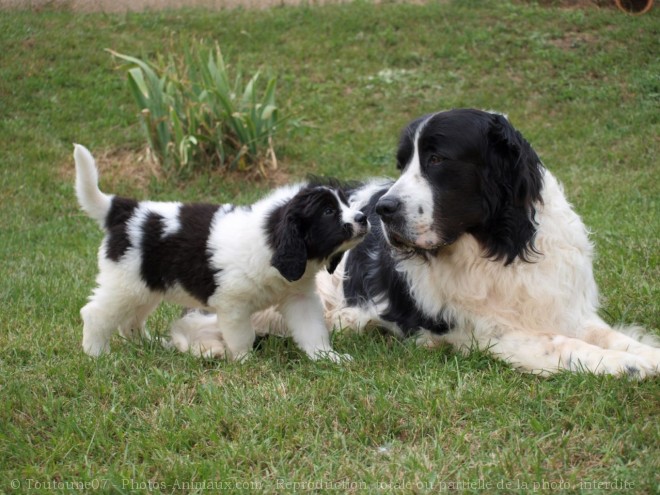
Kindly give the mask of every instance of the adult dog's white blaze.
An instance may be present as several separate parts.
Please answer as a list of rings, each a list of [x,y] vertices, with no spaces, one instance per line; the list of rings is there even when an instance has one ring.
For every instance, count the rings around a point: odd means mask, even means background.
[[[423,249],[430,249],[437,246],[440,242],[440,237],[434,229],[433,192],[431,184],[423,177],[418,143],[420,134],[428,121],[432,117],[428,117],[417,129],[414,140],[414,152],[410,161],[406,166],[401,176],[382,198],[396,198],[403,203],[403,217],[405,221],[404,232],[399,232],[415,245]]]

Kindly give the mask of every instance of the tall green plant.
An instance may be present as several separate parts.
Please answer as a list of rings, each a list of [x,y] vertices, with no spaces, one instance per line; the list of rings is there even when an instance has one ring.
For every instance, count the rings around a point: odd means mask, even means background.
[[[182,57],[158,57],[154,63],[110,50],[111,54],[129,64],[128,75],[129,88],[140,109],[141,120],[150,148],[155,156],[164,167],[179,171],[194,166],[206,166],[245,170],[257,169],[266,176],[268,169],[278,168],[272,137],[283,121],[275,101],[276,79],[270,77],[263,92],[259,93],[260,73],[256,73],[243,88],[240,73],[231,81],[220,49],[217,44],[210,48],[201,45],[185,49]]]

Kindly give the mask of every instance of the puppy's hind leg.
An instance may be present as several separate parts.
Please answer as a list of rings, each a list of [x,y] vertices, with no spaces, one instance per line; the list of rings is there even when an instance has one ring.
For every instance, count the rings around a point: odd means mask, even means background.
[[[83,339],[82,344],[84,352],[93,357],[97,357],[104,353],[109,352],[109,341],[116,328],[116,322],[108,321],[104,311],[98,303],[90,302],[81,309],[80,313],[83,320]]]
[[[243,361],[247,359],[252,348],[256,337],[255,331],[250,322],[250,311],[246,306],[239,301],[223,301],[223,304],[215,308],[217,313],[217,323],[221,338],[224,342],[226,347],[228,360]]]
[[[124,335],[139,322],[141,325],[148,314],[145,309],[153,309],[156,304],[146,304],[136,295],[127,295],[119,288],[115,290],[107,287],[99,287],[95,291],[90,300],[81,310],[81,314],[83,321],[83,349],[86,354],[96,357],[109,351],[109,343],[112,336],[118,329],[122,329],[122,334]]]

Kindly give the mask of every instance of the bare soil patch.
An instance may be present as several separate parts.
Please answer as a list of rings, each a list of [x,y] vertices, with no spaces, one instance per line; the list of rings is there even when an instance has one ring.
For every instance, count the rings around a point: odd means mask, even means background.
[[[94,156],[104,188],[110,192],[124,188],[128,185],[134,194],[141,193],[147,194],[153,180],[159,182],[167,180],[177,187],[187,187],[188,180],[180,181],[167,174],[146,148],[141,150],[121,148],[90,150]],[[238,193],[244,186],[246,182],[253,184],[262,184],[268,187],[277,187],[288,183],[292,180],[285,165],[280,164],[276,170],[267,170],[267,176],[262,175],[258,170],[243,171],[220,169],[209,170],[204,172],[196,170],[190,172],[192,178],[204,173],[214,180],[221,181],[227,189]],[[58,168],[58,175],[65,181],[71,183],[75,182],[75,170],[73,157],[60,164]]]

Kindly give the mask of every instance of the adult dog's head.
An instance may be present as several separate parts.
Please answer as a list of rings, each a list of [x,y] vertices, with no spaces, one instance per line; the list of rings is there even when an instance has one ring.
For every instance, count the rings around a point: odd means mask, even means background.
[[[530,252],[534,252],[533,239],[536,230],[535,207],[541,200],[543,168],[537,155],[527,142],[502,115],[471,109],[457,109],[424,116],[411,122],[402,132],[397,154],[398,167],[401,171],[401,176],[376,204],[376,211],[382,220],[388,240],[396,249],[433,252],[453,243],[464,234],[472,234],[482,246],[485,256],[511,263],[515,258],[528,259]]]

